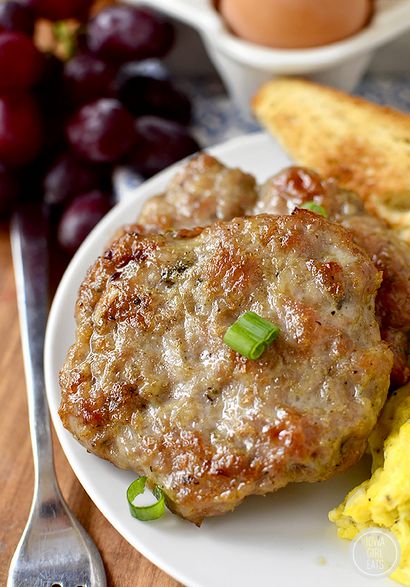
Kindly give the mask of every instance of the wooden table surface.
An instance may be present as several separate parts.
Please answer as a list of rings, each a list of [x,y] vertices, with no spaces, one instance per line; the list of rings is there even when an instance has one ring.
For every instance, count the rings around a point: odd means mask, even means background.
[[[33,469],[28,427],[25,385],[22,361],[13,271],[10,253],[8,229],[5,224],[0,224],[0,423],[0,480],[1,494],[0,517],[0,585],[5,585],[11,557],[24,527],[30,508],[33,485]],[[58,442],[54,436],[56,469],[62,491],[70,507],[95,541],[104,561],[109,587],[177,587],[179,584],[157,568],[130,546],[107,521],[91,501],[77,480],[66,459]]]

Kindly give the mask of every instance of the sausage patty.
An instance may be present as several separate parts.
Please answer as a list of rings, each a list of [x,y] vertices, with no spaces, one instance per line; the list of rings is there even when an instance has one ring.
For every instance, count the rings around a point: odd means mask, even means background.
[[[90,451],[120,467],[133,470],[164,490],[169,508],[198,525],[205,517],[233,510],[247,495],[271,492],[293,481],[316,481],[326,479],[359,460],[387,393],[392,362],[391,352],[381,340],[373,306],[382,275],[344,228],[306,210],[296,210],[292,215],[277,217],[265,215],[214,223],[210,228],[145,235],[138,227],[129,227],[91,268],[81,288],[77,305],[77,340],[70,350],[60,376],[62,395],[60,415],[66,428]],[[249,360],[229,348],[222,340],[228,327],[248,309],[281,327],[279,337],[258,360]]]
[[[383,281],[377,295],[376,312],[381,329],[383,339],[387,341],[394,354],[394,364],[391,375],[391,382],[393,389],[410,381],[410,367],[408,355],[410,324],[410,247],[395,234],[384,221],[371,215],[366,211],[360,198],[353,192],[339,188],[335,180],[323,180],[315,171],[295,166],[286,168],[268,180],[258,189],[251,176],[237,169],[231,170],[209,155],[201,153],[185,164],[171,182],[164,194],[150,199],[144,205],[139,221],[150,230],[161,231],[166,228],[185,228],[211,224],[216,218],[230,220],[236,215],[267,213],[278,215],[287,214],[311,200],[325,207],[330,220],[340,223],[350,230],[352,237],[370,256],[376,265],[383,273]]]
[[[150,198],[145,203],[138,221],[148,229],[160,232],[170,228],[185,228],[208,225],[217,220],[226,220],[245,215],[246,211],[255,205],[258,196],[256,182],[254,177],[237,169],[229,168],[207,153],[203,153],[190,159],[176,174],[171,180],[165,193]]]
[[[366,211],[360,198],[352,192],[340,189],[334,180],[324,180],[314,171],[298,167],[289,167],[268,180],[260,189],[260,199],[247,212],[251,214],[265,213],[274,214],[287,214],[308,201],[313,201],[325,208],[330,219],[341,224],[349,230],[354,241],[365,250],[384,276],[376,298],[376,313],[381,330],[383,339],[387,341],[394,354],[394,364],[391,376],[392,387],[402,386],[410,380],[409,347],[408,337],[410,332],[410,247],[391,230],[384,221]]]

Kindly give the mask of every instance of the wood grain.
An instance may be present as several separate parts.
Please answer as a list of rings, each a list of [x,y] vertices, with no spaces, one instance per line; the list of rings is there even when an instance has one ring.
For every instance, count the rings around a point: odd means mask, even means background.
[[[0,404],[0,479],[1,495],[0,518],[0,585],[6,584],[9,563],[26,521],[31,503],[33,483],[33,470],[28,428],[25,385],[21,353],[14,281],[7,226],[0,224]],[[95,541],[102,555],[104,562],[110,587],[178,587],[179,584],[157,568],[130,546],[107,521],[97,509],[81,487],[69,465],[56,439],[55,440],[55,455],[57,474],[64,495],[69,505]]]

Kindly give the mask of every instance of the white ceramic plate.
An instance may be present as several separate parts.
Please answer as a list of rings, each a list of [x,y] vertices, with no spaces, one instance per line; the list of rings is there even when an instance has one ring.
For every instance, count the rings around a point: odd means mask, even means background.
[[[290,486],[266,497],[250,497],[233,513],[208,520],[199,528],[169,513],[158,521],[143,523],[130,517],[125,496],[126,488],[135,476],[131,473],[119,470],[112,465],[86,452],[62,426],[57,413],[59,402],[58,372],[63,363],[67,349],[74,339],[73,309],[79,286],[88,268],[102,251],[112,235],[119,226],[136,218],[144,200],[162,190],[175,171],[174,166],[132,191],[94,230],[76,254],[62,280],[51,310],[46,338],[45,365],[48,398],[53,421],[61,444],[74,471],[90,497],[105,516],[127,541],[158,566],[187,586],[204,587],[239,587],[284,585],[288,586],[321,587],[369,586],[369,579],[359,574],[353,564],[348,543],[337,538],[335,528],[327,519],[327,512],[341,501],[347,490],[366,476],[366,467],[360,466],[347,474],[321,484],[302,484]],[[263,180],[290,163],[282,150],[265,134],[258,133],[235,139],[209,150],[228,165],[238,166]],[[377,585],[392,584],[387,580],[379,580]]]

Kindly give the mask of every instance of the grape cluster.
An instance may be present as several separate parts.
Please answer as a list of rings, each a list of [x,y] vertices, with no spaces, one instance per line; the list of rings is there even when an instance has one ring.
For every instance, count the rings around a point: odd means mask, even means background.
[[[170,50],[174,41],[173,26],[159,14],[147,8],[116,4],[95,12],[90,0],[10,0],[0,4],[0,215],[9,209],[19,197],[41,197],[50,210],[50,216],[55,222],[55,234],[62,249],[72,254],[92,228],[112,205],[112,168],[119,164],[130,165],[144,179],[200,148],[187,129],[192,117],[190,100],[175,84],[161,60]],[[70,57],[64,60],[53,52],[39,51],[35,39],[39,20],[51,21],[50,30],[57,32],[69,30]],[[71,28],[65,29],[67,18]]]

